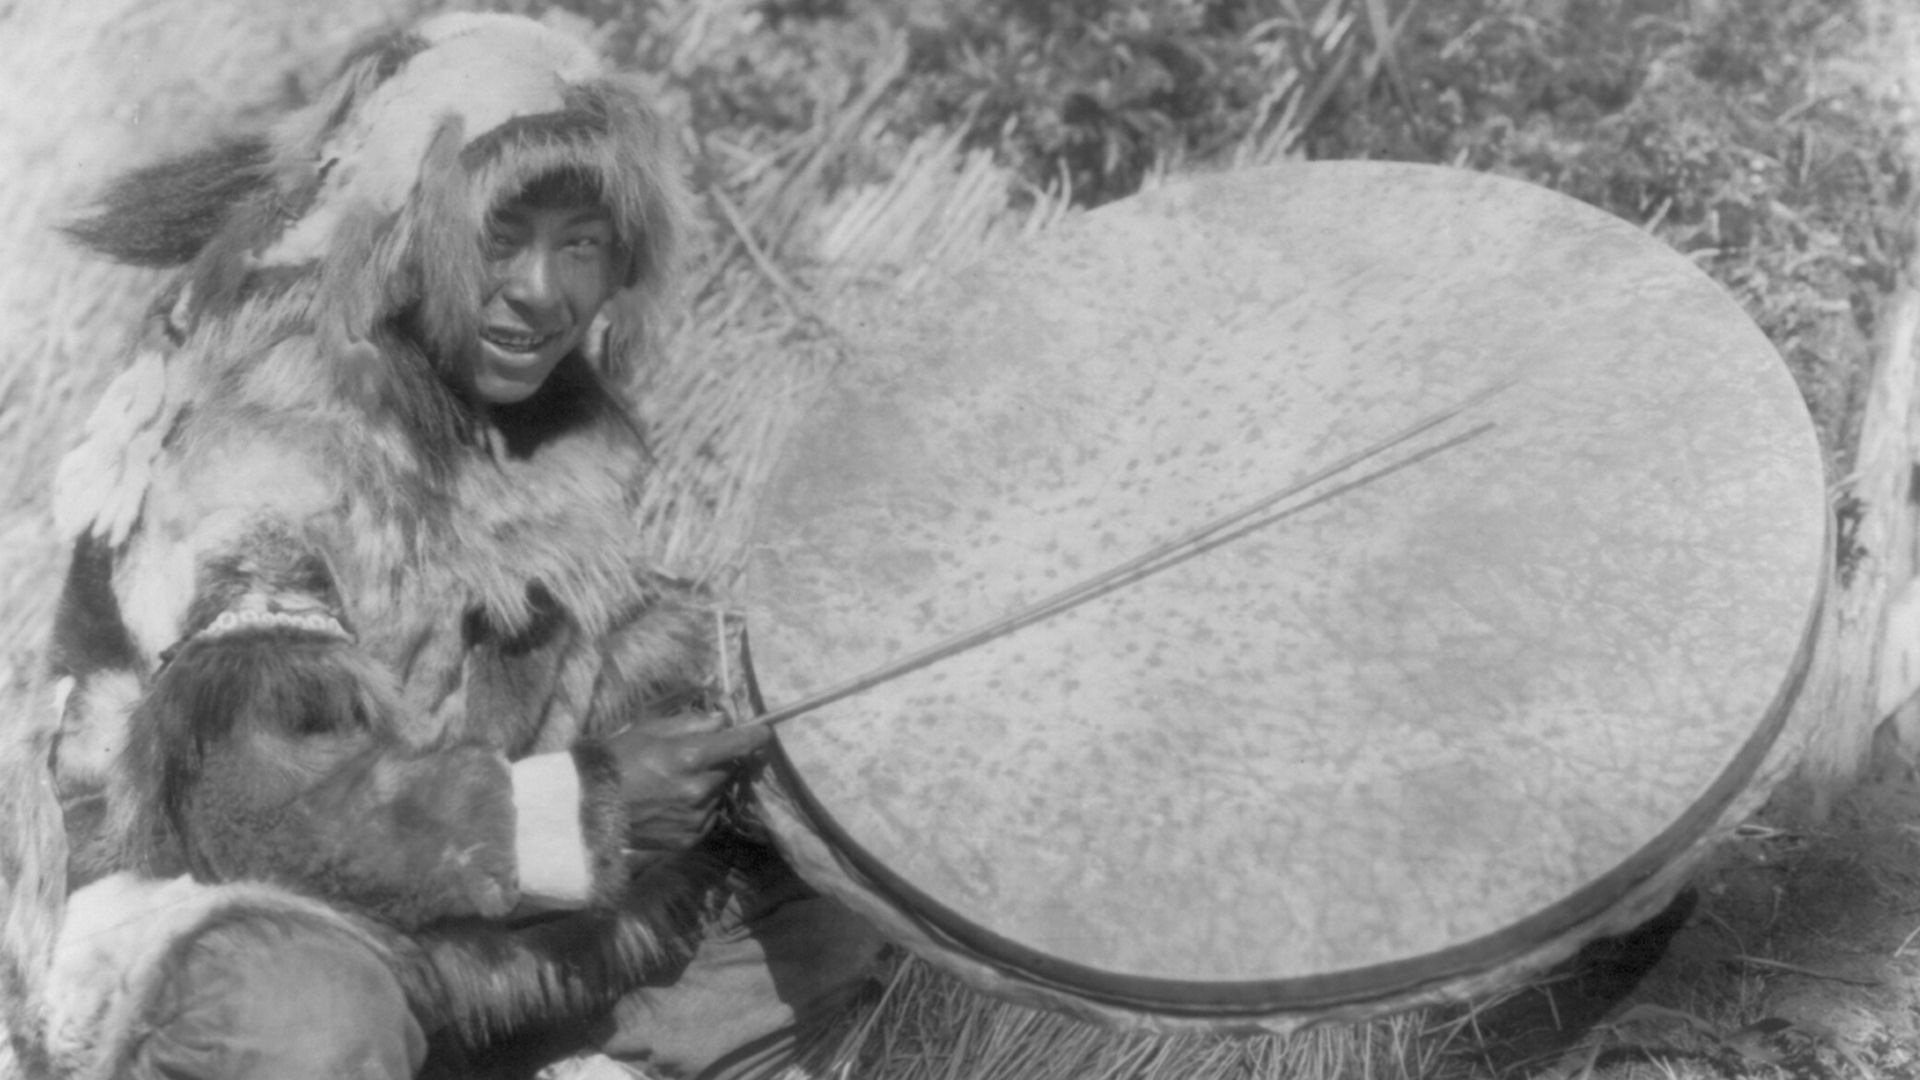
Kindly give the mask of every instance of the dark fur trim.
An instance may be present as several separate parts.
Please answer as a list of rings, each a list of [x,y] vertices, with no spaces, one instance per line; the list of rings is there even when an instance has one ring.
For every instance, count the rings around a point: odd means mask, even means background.
[[[265,137],[254,135],[226,139],[209,147],[133,170],[110,184],[91,213],[64,226],[62,231],[80,244],[120,261],[147,267],[179,266],[193,260],[228,224],[236,207],[271,186],[270,147]]]
[[[343,399],[359,403],[369,415],[394,418],[407,434],[428,477],[436,487],[443,485],[463,448],[474,445],[481,422],[474,408],[447,382],[439,365],[419,346],[412,328],[417,313],[410,309],[379,329],[371,340],[357,348],[331,350],[342,360],[336,372]]]
[[[614,217],[615,231],[627,256],[626,285],[664,281],[682,240],[679,223],[687,216],[679,200],[678,155],[660,135],[661,122],[641,103],[634,87],[612,79],[568,87],[565,111],[517,117],[471,141],[462,152],[461,162],[474,172],[489,195],[483,204],[492,212],[528,188],[556,174],[571,174],[596,191]]]
[[[667,981],[691,959],[709,908],[716,904],[726,880],[727,864],[710,852],[696,850],[662,864],[635,882],[626,909],[594,909],[511,926],[492,921],[451,920],[428,927],[395,946],[407,960],[399,970],[419,1004],[417,1011],[429,1027],[450,1029],[469,1053],[484,1054],[489,1046],[573,1026],[606,1013],[622,996],[646,984]]]
[[[612,732],[644,714],[657,714],[707,706],[711,691],[718,639],[717,609],[703,593],[684,582],[658,575],[644,586],[651,603],[611,636],[603,648],[601,677],[595,689],[588,716],[587,731]]]
[[[494,626],[483,608],[470,609],[463,620],[463,639],[467,647],[464,729],[485,736],[515,756],[529,752],[545,723],[565,659],[578,642],[578,628],[545,587],[536,582],[527,587],[530,619],[511,632]]]
[[[484,259],[485,221],[476,215],[469,174],[462,161],[463,127],[451,117],[440,131],[420,169],[420,178],[413,200],[391,242],[406,244],[395,256],[393,283],[403,282],[410,291],[389,295],[392,307],[410,303],[416,307],[428,351],[442,365],[442,376],[451,386],[465,383],[465,372],[457,369],[478,342],[479,324],[490,271]]]
[[[233,754],[209,769],[215,774],[194,804],[195,848],[223,880],[259,879],[276,882],[300,892],[370,911],[396,927],[411,928],[449,916],[503,917],[514,905],[514,817],[509,769],[503,757],[489,748],[471,745],[412,752],[390,745],[377,745],[329,769],[325,779],[289,802],[263,806],[231,799],[244,785],[223,774],[260,766],[258,755]]]
[[[189,642],[162,673],[134,718],[129,748],[136,779],[155,778],[136,789],[150,819],[165,823],[160,850],[147,852],[143,864],[165,870],[178,859],[203,881],[267,880],[313,895],[356,904],[403,928],[453,914],[503,915],[514,903],[513,813],[509,770],[499,751],[476,745],[410,749],[391,736],[396,708],[373,664],[345,642],[278,630],[247,630]]]
[[[619,431],[631,438],[630,450],[645,457],[648,453],[644,436],[632,412],[613,387],[576,352],[564,358],[536,393],[520,403],[493,407],[490,416],[501,435],[509,455],[522,459],[529,458],[548,442],[569,432],[596,425],[606,430]]]
[[[274,187],[262,185],[234,202],[229,209],[222,230],[207,241],[189,269],[190,299],[185,314],[189,332],[201,323],[230,316],[251,300],[280,294],[295,287],[301,279],[282,270],[263,274],[256,269],[251,255],[285,227],[291,215]]]
[[[633,82],[613,76],[568,87],[566,112],[556,116],[528,118],[473,142],[467,156],[475,175],[475,186],[489,210],[502,205],[545,175],[569,171],[595,180],[614,218],[615,231],[628,257],[629,295],[614,302],[628,316],[616,328],[621,348],[608,350],[606,375],[619,384],[630,374],[625,365],[650,351],[676,274],[686,225],[693,217],[681,172],[681,156]]]
[[[119,603],[112,589],[113,553],[109,546],[89,532],[82,535],[75,544],[57,610],[49,658],[49,673],[55,678],[71,676],[82,679],[100,669],[137,670],[142,661],[123,621]]]
[[[632,874],[627,853],[628,815],[618,760],[609,749],[597,741],[583,740],[570,750],[581,784],[581,817],[582,833],[589,857],[594,901],[603,907],[614,907],[625,899]]]
[[[122,764],[135,820],[152,824],[155,833],[124,838],[133,847],[127,863],[157,874],[177,873],[193,849],[195,803],[209,760],[238,737],[300,738],[342,740],[372,738],[378,717],[394,709],[383,672],[344,642],[309,634],[260,630],[186,642],[161,671],[132,717]],[[289,798],[287,768],[282,775],[227,776],[245,786],[237,799],[267,805]],[[217,868],[202,864],[199,877],[215,878]]]
[[[235,610],[249,594],[263,595],[272,609],[296,611],[317,610],[327,612],[350,631],[332,570],[311,544],[294,536],[283,528],[265,527],[257,529],[231,551],[213,557],[199,570],[194,601],[188,612],[185,636],[199,632],[225,611]]]

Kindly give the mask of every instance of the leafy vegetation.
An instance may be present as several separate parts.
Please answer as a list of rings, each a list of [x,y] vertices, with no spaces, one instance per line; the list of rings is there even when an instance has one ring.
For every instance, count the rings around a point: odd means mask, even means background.
[[[761,0],[744,10],[755,26],[674,77],[693,126],[705,137],[743,146],[819,130],[864,98],[887,140],[835,158],[829,184],[883,174],[888,150],[934,128],[955,131],[1017,172],[1030,192],[1055,192],[1087,207],[1125,196],[1161,170],[1266,160],[1285,153],[1434,162],[1505,173],[1548,185],[1646,227],[1693,258],[1731,290],[1775,341],[1799,380],[1839,476],[1848,470],[1880,298],[1908,255],[1903,223],[1915,186],[1889,120],[1868,86],[1828,79],[1825,63],[1863,37],[1861,0],[1785,0],[1764,4],[1669,0]],[[570,0],[652,67],[668,67],[658,27],[671,3]],[[709,179],[728,182],[724,164]]]
[[[1379,108],[1367,97],[1350,91],[1317,118],[1304,143],[1312,156],[1373,156],[1443,162],[1519,176],[1565,192],[1648,228],[1696,261],[1736,295],[1778,346],[1796,375],[1842,475],[1854,442],[1879,303],[1906,258],[1914,184],[1890,121],[1868,86],[1824,83],[1824,61],[1860,43],[1862,9],[1848,0],[1788,0],[1784,3],[1705,5],[1678,0],[1528,4],[1480,1],[1433,5],[1404,42],[1411,86],[1402,108]]]
[[[1285,155],[1425,161],[1512,175],[1557,189],[1645,228],[1688,256],[1730,290],[1776,344],[1799,382],[1840,482],[1848,475],[1887,293],[1907,262],[1916,191],[1894,117],[1856,62],[1866,40],[1868,0],[886,0],[738,0],[718,6],[748,25],[700,50],[685,45],[700,29],[695,0],[565,0],[653,69],[670,72],[669,92],[702,146],[705,185],[744,207],[735,230],[756,235],[776,269],[805,284],[803,247],[784,245],[794,203],[778,190],[781,175],[803,176],[815,202],[839,187],[888,176],[909,143],[945,131],[1012,171],[1029,199],[1060,198],[1088,207],[1126,196],[1164,170],[1257,163]],[[1501,1002],[1271,1040],[1113,1038],[1061,1019],[996,1005],[909,961],[841,1047],[858,1076],[1436,1076],[1500,1071],[1490,1033]],[[1807,942],[1777,922],[1779,861],[1766,856],[1716,876],[1701,918],[1674,949],[1684,978],[1610,1022],[1584,1064],[1696,1078],[1838,1054],[1818,1031],[1761,1016],[1766,956]],[[1736,918],[1744,872],[1771,906],[1752,920]],[[1765,928],[1767,941],[1721,942],[1733,925]],[[1555,1058],[1559,1045],[1524,1048],[1532,1065]],[[1808,1045],[1756,1050],[1760,1036]]]
[[[1218,159],[1249,138],[1285,122],[1291,91],[1331,64],[1315,45],[1330,30],[1297,4],[1235,0],[1137,0],[1113,4],[1079,0],[995,0],[974,6],[954,5],[913,37],[913,80],[900,105],[901,123],[965,128],[976,143],[995,148],[1036,186],[1059,185],[1077,201],[1091,206],[1131,193],[1152,170],[1170,161]],[[1337,14],[1343,5],[1321,4],[1319,10]]]
[[[663,102],[694,134],[702,189],[737,210],[702,296],[744,293],[783,273],[803,287],[802,249],[780,228],[842,187],[888,176],[917,137],[946,131],[1010,169],[1034,201],[1051,192],[1087,207],[1125,196],[1163,169],[1259,162],[1286,153],[1431,161],[1509,173],[1560,189],[1647,228],[1696,260],[1737,295],[1789,359],[1844,478],[1884,291],[1905,260],[1914,181],[1894,148],[1899,136],[1866,79],[1849,78],[1844,64],[1861,43],[1869,0],[477,0],[480,4],[538,13],[558,5],[600,29],[613,50],[662,75]],[[1823,837],[1768,835],[1746,841],[1762,851],[1719,878],[1698,936],[1727,938],[1720,949],[1679,953],[1688,977],[1668,1005],[1726,1021],[1724,1043],[1740,1039],[1760,1008],[1764,957],[1839,941],[1859,925],[1898,929],[1858,953],[1885,959],[1890,986],[1911,961],[1915,807],[1903,806],[1880,835],[1887,857]],[[1083,1076],[1431,1076],[1435,1046],[1478,1038],[1446,1017],[1414,1015],[1367,1029],[1326,1028],[1294,1041],[1093,1041],[1061,1020],[1053,1036],[1086,1053],[1049,1065]],[[856,1076],[1037,1076],[1032,1017],[987,1008],[922,965],[904,964],[881,1009],[862,1017]],[[114,355],[101,285],[127,290],[128,278],[39,269],[65,300],[48,322],[60,342],[14,365],[0,422],[34,492]],[[6,534],[20,558],[10,580],[9,703],[23,709],[59,573],[40,495],[16,495]],[[20,123],[51,147],[68,138],[59,95],[28,95]],[[274,69],[270,57],[236,56],[207,76],[205,94],[241,109],[236,70]],[[744,317],[733,321],[732,353],[786,350],[800,331],[764,332]],[[144,121],[156,133],[187,110],[184,92],[168,91]],[[105,21],[115,48],[128,48],[158,20]],[[1646,1012],[1614,1018],[1627,1034],[1674,1019]],[[798,290],[781,287],[763,306],[791,315]],[[1907,1000],[1870,1005],[1892,1018],[1920,1016]],[[1786,1075],[1784,1066],[1753,1064],[1756,1075]],[[1794,1075],[1868,1075],[1859,1068]],[[469,0],[425,0],[426,10]]]

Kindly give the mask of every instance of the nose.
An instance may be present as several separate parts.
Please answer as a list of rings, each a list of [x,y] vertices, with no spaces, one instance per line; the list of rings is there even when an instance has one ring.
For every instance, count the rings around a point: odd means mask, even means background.
[[[499,288],[501,295],[515,305],[532,312],[545,312],[559,303],[559,295],[552,254],[537,244],[529,244],[510,257],[500,269],[503,276]]]

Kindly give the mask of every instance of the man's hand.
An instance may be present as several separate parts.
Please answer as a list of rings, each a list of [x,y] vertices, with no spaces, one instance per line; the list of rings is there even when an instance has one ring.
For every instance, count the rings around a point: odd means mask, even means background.
[[[771,729],[758,724],[726,729],[719,715],[690,712],[630,726],[606,741],[618,760],[629,817],[629,845],[639,851],[674,853],[692,847],[711,823],[724,787],[744,757],[769,741]]]

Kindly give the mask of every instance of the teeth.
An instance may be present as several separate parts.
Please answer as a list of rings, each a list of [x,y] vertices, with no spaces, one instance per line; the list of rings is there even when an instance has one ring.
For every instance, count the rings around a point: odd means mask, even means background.
[[[518,334],[494,330],[484,332],[483,337],[490,342],[510,351],[533,351],[550,339],[550,335],[534,335]]]

